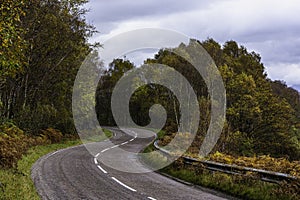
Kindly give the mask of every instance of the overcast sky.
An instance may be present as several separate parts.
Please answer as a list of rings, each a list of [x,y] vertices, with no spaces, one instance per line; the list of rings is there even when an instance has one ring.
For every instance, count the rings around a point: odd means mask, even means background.
[[[272,80],[284,80],[287,84],[300,90],[300,0],[287,0],[283,1],[275,0],[189,0],[90,0],[86,7],[91,9],[87,16],[88,22],[94,24],[100,33],[93,37],[92,41],[102,42],[116,34],[139,28],[163,28],[178,31],[198,40],[202,41],[210,37],[222,44],[228,40],[234,40],[246,47],[249,51],[254,51],[260,54],[268,75]],[[135,54],[136,57],[140,56],[140,59],[147,54]]]

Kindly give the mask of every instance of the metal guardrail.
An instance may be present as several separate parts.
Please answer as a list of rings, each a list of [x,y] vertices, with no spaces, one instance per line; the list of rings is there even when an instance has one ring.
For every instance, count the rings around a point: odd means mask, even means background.
[[[254,174],[261,180],[267,182],[276,183],[278,184],[283,181],[290,182],[295,181],[299,181],[299,179],[295,176],[291,176],[293,175],[283,173],[270,171],[266,170],[240,166],[221,163],[216,162],[207,160],[198,160],[194,158],[186,157],[182,157],[185,164],[193,166],[194,164],[201,163],[204,168],[209,170],[212,171],[216,171],[225,173],[233,175],[239,175],[246,176],[248,172],[250,172]],[[154,147],[160,151],[167,155],[170,155],[170,152],[158,146],[158,141],[157,139],[154,143]]]

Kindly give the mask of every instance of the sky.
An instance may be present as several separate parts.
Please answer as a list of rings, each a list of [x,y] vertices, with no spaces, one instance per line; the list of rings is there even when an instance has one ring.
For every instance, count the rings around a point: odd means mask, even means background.
[[[86,17],[87,21],[95,26],[99,32],[91,38],[91,42],[102,42],[120,33],[140,28],[162,28],[177,31],[201,41],[212,38],[221,44],[229,40],[233,40],[244,46],[250,51],[254,51],[260,54],[269,78],[273,80],[284,80],[288,86],[292,86],[300,91],[300,0],[287,0],[283,1],[275,0],[173,0],[91,0],[85,7],[91,10]],[[153,53],[148,51],[146,52],[135,52],[132,56],[139,62],[148,57]]]

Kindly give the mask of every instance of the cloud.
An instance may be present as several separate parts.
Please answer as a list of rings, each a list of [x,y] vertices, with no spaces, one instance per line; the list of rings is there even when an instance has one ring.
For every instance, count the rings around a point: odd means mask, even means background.
[[[276,80],[284,80],[287,84],[289,86],[293,86],[300,85],[300,62],[298,63],[269,63],[267,67],[268,74],[271,79]]]
[[[208,3],[203,1],[191,0],[187,2],[183,1],[165,0],[141,0],[137,1],[127,0],[91,0],[86,6],[90,11],[88,14],[88,19],[93,19],[92,21],[103,31],[106,33],[113,29],[112,26],[107,27],[102,25],[115,24],[119,24],[127,21],[134,20],[146,20],[154,16],[156,17],[168,15],[172,13],[176,13],[186,11],[197,8],[202,9],[209,5]]]
[[[214,39],[221,43],[231,39],[236,41],[246,47],[251,51],[253,50],[261,54],[268,73],[271,78],[284,79],[290,84],[295,84],[299,76],[289,72],[298,70],[300,59],[300,0],[288,0],[284,1],[274,0],[216,0],[210,1],[188,0],[184,1],[164,0],[141,0],[137,1],[127,0],[91,0],[89,5],[93,11],[87,16],[88,20],[94,20],[94,23],[101,33],[94,37],[91,41],[98,41],[102,42],[111,37],[117,34],[134,29],[149,27],[163,28],[175,30],[200,40],[204,40],[209,37]],[[286,68],[286,70],[279,70],[282,68]]]

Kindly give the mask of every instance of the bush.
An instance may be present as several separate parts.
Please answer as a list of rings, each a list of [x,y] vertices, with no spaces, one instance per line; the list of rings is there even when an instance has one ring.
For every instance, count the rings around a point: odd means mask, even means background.
[[[278,172],[285,173],[295,176],[299,177],[300,179],[300,161],[290,161],[285,158],[274,158],[267,155],[260,156],[246,157],[243,156],[237,157],[220,153],[221,152],[217,152],[214,154],[210,155],[209,160],[211,160],[227,164],[235,164],[239,166],[256,168],[261,169]]]
[[[44,134],[35,137],[25,134],[24,131],[19,128],[11,122],[6,122],[1,124],[0,125],[0,167],[9,168],[16,167],[17,161],[21,158],[23,154],[25,154],[30,147],[38,145],[48,144],[61,141],[63,135],[58,131],[54,129],[47,129],[41,132]]]
[[[0,126],[0,166],[5,167],[12,167],[16,165],[17,160],[21,158],[23,153],[27,151],[29,147],[33,145],[36,141],[32,138],[31,138],[24,134],[24,132],[13,124],[11,123],[6,123],[1,125]]]
[[[62,138],[63,138],[63,134],[58,130],[51,128],[49,128],[45,130],[40,131],[42,132],[42,137],[46,137],[52,144],[61,142]]]
[[[21,128],[36,135],[38,135],[39,131],[45,129],[49,127],[55,127],[55,122],[58,121],[54,119],[57,117],[57,110],[53,107],[49,105],[42,105],[38,104],[36,108],[34,109],[27,107],[26,107],[22,110],[16,118],[17,125]]]
[[[76,132],[71,113],[69,113],[66,109],[62,109],[58,110],[54,106],[50,105],[44,105],[38,104],[36,108],[31,109],[33,108],[26,107],[21,111],[20,112],[16,118],[17,125],[22,129],[32,133],[35,135],[39,135],[40,134],[40,130],[44,130],[50,127],[52,127],[61,131],[65,133],[71,134]]]

